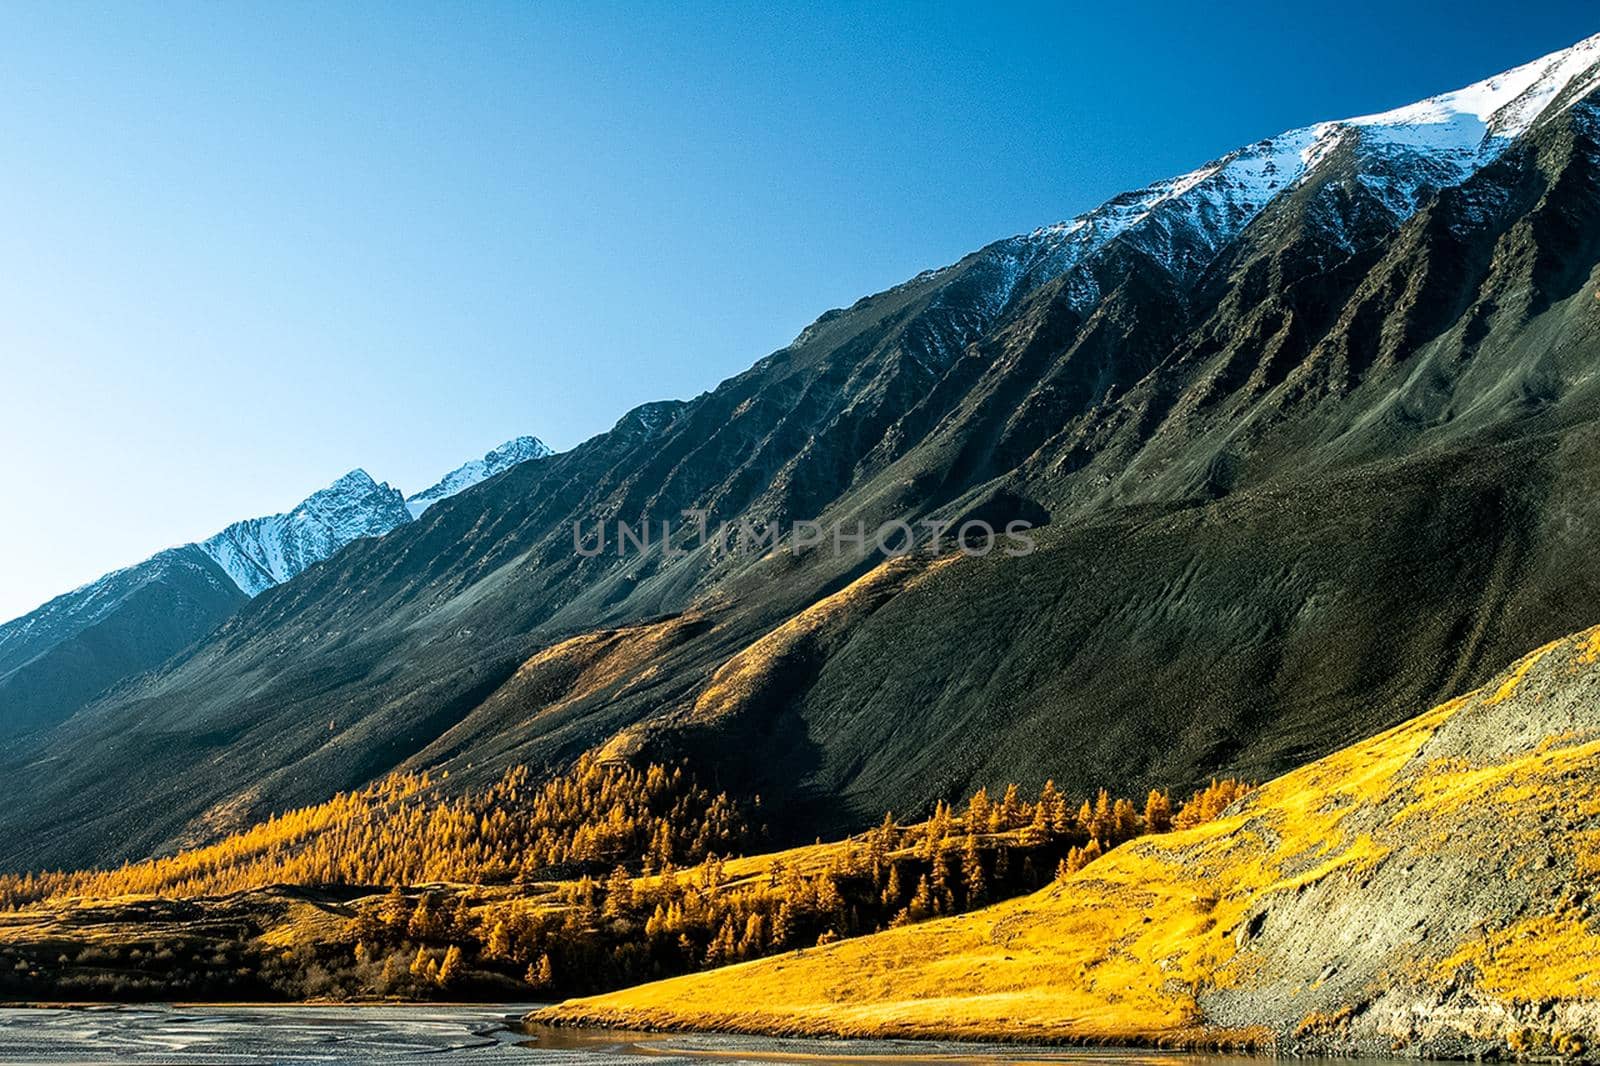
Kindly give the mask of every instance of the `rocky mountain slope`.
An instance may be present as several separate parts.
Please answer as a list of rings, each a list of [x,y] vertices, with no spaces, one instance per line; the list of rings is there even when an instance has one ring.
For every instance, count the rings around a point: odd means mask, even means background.
[[[534,1020],[640,1028],[696,1028],[762,1033],[1248,1046],[1290,1053],[1347,1053],[1457,1058],[1582,1057],[1600,1042],[1600,934],[1593,895],[1600,884],[1600,804],[1600,628],[1537,650],[1477,691],[1276,780],[1200,828],[1134,840],[1038,894],[976,912],[570,1003],[536,1014]]]
[[[1600,337],[1600,113],[1593,88],[1600,46],[1593,40],[1467,89],[1381,116],[1320,124],[1239,150],[1192,174],[1119,198],[1073,221],[1005,241],[819,319],[788,346],[695,400],[647,405],[572,451],[517,467],[262,594],[183,658],[5,756],[0,863],[78,866],[146,854],[356,787],[395,767],[443,764],[465,786],[517,763],[560,766],[586,749],[688,756],[715,764],[720,783],[778,796],[798,835],[1005,781],[1188,787],[1221,770],[1265,778],[1476,685],[1528,648],[1593,622],[1600,573],[1591,556],[1600,400],[1590,363]],[[696,543],[679,516],[691,507],[718,521],[855,523],[969,519],[1046,525],[1031,556],[967,558],[945,543],[888,568],[870,545],[744,553]],[[572,528],[676,521],[675,550],[575,552]]]
[[[0,626],[0,739],[58,721],[119,682],[151,670],[217,627],[245,601],[327,559],[355,540],[380,536],[408,522],[430,504],[460,492],[523,461],[551,454],[550,449],[534,437],[520,437],[452,472],[431,488],[408,499],[358,468],[307,498],[289,512],[240,521],[199,543],[172,549],[56,598],[31,613]]]

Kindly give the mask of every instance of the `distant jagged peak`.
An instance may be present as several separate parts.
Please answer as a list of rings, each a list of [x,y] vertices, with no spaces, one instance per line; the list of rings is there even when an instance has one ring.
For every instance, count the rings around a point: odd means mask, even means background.
[[[239,521],[201,542],[200,547],[247,595],[253,596],[302,572],[306,568],[329,557],[355,539],[381,535],[411,520],[402,494],[384,482],[375,481],[363,468],[356,468],[307,498],[287,512]]]
[[[524,461],[554,454],[550,448],[535,436],[524,434],[457,468],[433,487],[407,501],[400,491],[358,466],[302,500],[288,511],[236,521],[205,540],[164,551],[141,563],[105,575],[47,603],[34,612],[0,626],[0,646],[56,618],[82,629],[115,609],[139,586],[170,579],[176,569],[196,572],[206,564],[196,552],[205,554],[244,594],[253,597],[325,559],[356,539],[383,535],[411,521],[431,504]]]
[[[313,494],[313,498],[328,493],[341,493],[353,491],[367,491],[380,485],[365,469],[359,467],[350,471],[333,482],[328,487]]]
[[[412,519],[419,517],[433,504],[467,489],[520,463],[553,455],[555,451],[535,436],[525,435],[515,438],[486,453],[482,458],[471,460],[447,474],[432,486],[407,498],[406,507]]]
[[[393,500],[401,496],[399,490],[374,478],[364,468],[356,468],[309,496],[288,513],[288,517],[316,514],[343,523],[354,523],[355,528],[366,529],[373,521],[373,516],[390,511]],[[357,535],[374,535],[363,532]]]

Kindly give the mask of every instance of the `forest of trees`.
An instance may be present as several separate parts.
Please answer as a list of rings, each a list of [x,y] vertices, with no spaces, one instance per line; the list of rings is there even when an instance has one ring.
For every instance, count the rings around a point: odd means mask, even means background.
[[[1035,890],[1054,878],[1070,876],[1111,848],[1143,833],[1159,833],[1208,821],[1249,790],[1239,781],[1216,781],[1177,807],[1165,792],[1151,791],[1141,804],[1101,791],[1074,804],[1049,781],[1032,797],[1011,786],[995,798],[982,788],[958,810],[941,802],[924,822],[900,824],[887,814],[879,827],[844,841],[736,863],[722,857],[749,851],[763,839],[759,800],[741,805],[698,784],[685,768],[653,765],[640,769],[584,758],[568,773],[534,786],[524,768],[509,770],[493,787],[451,800],[438,797],[426,775],[394,776],[371,788],[278,817],[217,844],[111,871],[34,875],[0,879],[0,902],[14,908],[65,897],[152,894],[169,897],[214,895],[274,885],[374,887],[349,905],[350,918],[339,936],[306,936],[240,960],[229,953],[231,972],[249,971],[260,987],[285,997],[454,996],[528,994],[556,996],[598,991],[952,914]]]
[[[451,799],[441,798],[427,773],[393,775],[365,789],[280,815],[217,843],[112,870],[0,876],[0,907],[12,907],[55,897],[148,894],[176,897],[223,894],[276,884],[381,886],[452,882],[484,884],[556,879],[629,861],[649,871],[677,864],[694,864],[709,854],[746,851],[763,841],[763,833],[749,826],[746,812],[726,795],[710,793],[681,768],[653,764],[640,769],[584,757],[569,771],[535,786],[526,766],[512,767],[491,787]],[[749,804],[749,815],[760,815],[759,797]]]
[[[1025,798],[1013,784],[996,800],[981,788],[959,812],[941,803],[925,822],[899,826],[889,814],[878,828],[843,842],[773,857],[760,872],[731,878],[726,861],[710,855],[695,869],[638,879],[620,865],[604,879],[583,878],[562,888],[562,906],[534,906],[522,901],[486,908],[469,949],[491,962],[526,968],[523,978],[540,993],[567,995],[593,992],[808,946],[972,909],[1039,889],[1051,879],[1068,877],[1106,851],[1138,835],[1201,824],[1250,791],[1245,783],[1215,781],[1175,811],[1167,793],[1152,790],[1140,806],[1102,790],[1076,807],[1049,781],[1036,797]],[[396,923],[379,924],[368,919],[361,934],[375,944],[411,946]]]

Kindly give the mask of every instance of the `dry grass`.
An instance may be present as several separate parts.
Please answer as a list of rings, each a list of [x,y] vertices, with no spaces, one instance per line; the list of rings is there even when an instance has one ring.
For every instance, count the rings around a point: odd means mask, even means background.
[[[841,590],[813,604],[746,647],[718,669],[696,701],[690,720],[703,723],[735,714],[768,683],[777,663],[802,652],[808,642],[847,623],[854,617],[906,587],[908,583],[953,563],[953,556],[931,562],[910,555],[885,561]]]

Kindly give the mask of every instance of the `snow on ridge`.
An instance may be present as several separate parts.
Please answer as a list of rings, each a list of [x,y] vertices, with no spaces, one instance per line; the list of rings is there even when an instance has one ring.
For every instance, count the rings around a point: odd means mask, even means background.
[[[383,535],[419,517],[431,504],[461,491],[520,462],[552,454],[552,450],[536,437],[523,435],[454,470],[430,488],[407,499],[399,490],[377,480],[359,467],[310,496],[288,512],[238,521],[198,545],[251,598],[292,578],[313,564],[328,558],[355,540]]]
[[[1400,222],[1414,213],[1434,190],[1462,182],[1490,162],[1555,106],[1567,107],[1600,85],[1600,34],[1562,50],[1474,84],[1390,111],[1301,127],[1236,150],[1193,171],[1117,196],[1087,213],[992,247],[1002,272],[993,297],[1003,304],[1028,280],[1038,285],[1075,268],[1125,233],[1139,238],[1140,246],[1180,278],[1193,276],[1244,230],[1274,198],[1305,181],[1343,145],[1354,145],[1358,161],[1356,177]],[[1100,298],[1093,278],[1083,276],[1073,284],[1073,302],[1086,305]]]
[[[412,519],[418,518],[435,503],[458,493],[523,462],[552,455],[555,451],[536,437],[524,435],[516,438],[485,454],[482,458],[471,460],[447,474],[432,486],[407,498],[406,507]]]
[[[410,520],[401,493],[358,468],[310,496],[289,512],[238,521],[198,545],[248,595],[253,597],[327,558],[352,541],[364,537],[381,535]]]
[[[167,578],[176,570],[200,571],[214,585],[222,581],[192,549],[206,555],[239,590],[252,597],[329,557],[356,539],[382,535],[413,520],[413,514],[402,493],[358,467],[305,499],[288,512],[241,520],[199,543],[169,548],[139,563],[110,572],[54,598],[29,613],[0,624],[0,665],[14,658],[29,636],[50,631],[81,631],[118,609],[138,588]],[[554,454],[548,446],[534,437],[523,435],[454,471],[430,490],[432,503],[525,460]]]
[[[1482,135],[1510,141],[1528,129],[1569,84],[1580,78],[1593,84],[1596,63],[1600,63],[1600,34],[1572,46],[1468,86],[1389,111],[1345,120],[1346,125],[1415,129],[1441,125],[1454,126],[1469,118],[1480,124]]]
[[[1178,276],[1192,276],[1252,221],[1271,200],[1300,180],[1319,144],[1334,135],[1326,125],[1291,131],[1236,150],[1193,171],[1117,196],[1090,212],[1067,221],[1038,229],[1021,240],[1032,246],[1030,255],[1018,256],[1027,263],[1008,288],[1014,289],[1024,274],[1034,274],[1040,283],[1073,269],[1125,233],[1149,230],[1145,248]],[[1090,278],[1075,287],[1075,303],[1092,303],[1099,295]]]

